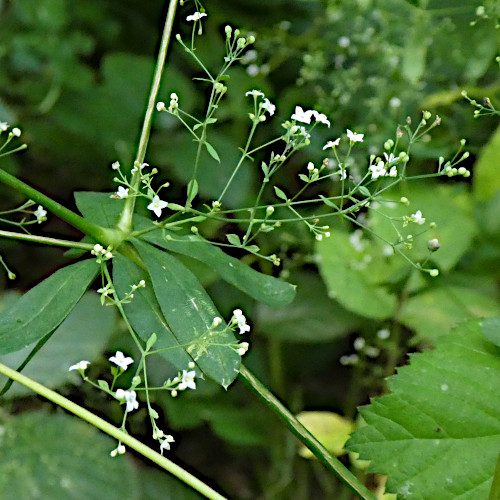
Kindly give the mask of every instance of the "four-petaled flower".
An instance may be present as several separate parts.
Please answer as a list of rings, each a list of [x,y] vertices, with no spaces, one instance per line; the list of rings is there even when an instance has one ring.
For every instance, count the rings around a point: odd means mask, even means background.
[[[186,389],[187,388],[194,390],[196,389],[196,384],[194,379],[195,379],[196,374],[195,370],[183,370],[182,375],[181,381],[178,386],[178,389],[182,391]]]
[[[139,403],[136,399],[137,395],[135,391],[127,391],[122,389],[118,389],[115,394],[116,399],[121,400],[119,401],[125,400],[126,404],[126,413],[130,412],[139,407]]]
[[[304,123],[309,124],[311,123],[311,119],[313,115],[313,111],[312,110],[304,111],[301,106],[296,106],[295,108],[295,112],[292,114],[291,119],[297,121]]]
[[[83,360],[71,366],[70,367],[68,371],[75,371],[73,370],[83,371],[91,364],[89,361]]]
[[[170,450],[170,443],[174,442],[175,441],[172,435],[167,435],[165,439],[161,442],[160,449],[161,454],[163,455],[163,449]]]
[[[206,17],[208,15],[205,13],[195,12],[195,13],[186,17],[186,21],[197,21],[201,19],[202,17]]]
[[[150,210],[154,212],[157,217],[160,217],[163,209],[168,207],[168,203],[167,202],[160,199],[158,195],[155,195],[153,198],[151,203],[147,206],[148,210]]]
[[[377,177],[382,177],[387,175],[387,171],[386,171],[384,162],[381,160],[376,164],[372,165],[369,167],[369,171],[370,169],[372,175],[371,179],[373,180],[379,178]]]
[[[349,140],[354,143],[355,142],[363,142],[363,140],[364,134],[360,134],[356,132],[352,132],[351,130],[347,129],[346,133]]]
[[[121,368],[122,370],[126,371],[129,365],[133,363],[135,361],[130,357],[125,357],[123,353],[121,351],[117,351],[115,355],[109,358],[109,361],[115,364]]]
[[[124,188],[123,186],[119,186],[116,195],[119,197],[117,198],[123,199],[128,197],[129,189],[130,188]]]
[[[245,93],[245,96],[252,96],[256,97],[260,96],[264,97],[264,93],[258,90],[254,89],[254,90],[249,91]]]
[[[422,216],[422,212],[419,210],[418,210],[413,214],[411,216],[412,220],[419,225],[423,225],[424,224],[426,219]]]
[[[235,309],[233,312],[233,317],[237,323],[237,327],[238,326],[240,330],[239,334],[243,334],[246,332],[250,332],[250,327],[246,322],[246,318],[243,314],[241,310],[242,309]]]
[[[270,99],[265,98],[263,103],[260,104],[261,108],[265,109],[264,110],[268,111],[271,116],[274,115],[276,108],[277,107],[268,100]]]
[[[323,150],[324,150],[338,146],[340,142],[340,138],[336,138],[338,139],[328,141],[323,148]]]
[[[312,113],[316,121],[324,124],[328,126],[329,129],[330,127],[330,122],[327,118],[325,114],[321,113],[318,112],[313,110]]]
[[[5,131],[8,130],[9,126],[10,125],[6,122],[0,122],[0,133]]]
[[[46,220],[47,219],[46,217],[47,213],[45,209],[40,205],[39,205],[37,209],[34,213],[38,223],[40,223]]]

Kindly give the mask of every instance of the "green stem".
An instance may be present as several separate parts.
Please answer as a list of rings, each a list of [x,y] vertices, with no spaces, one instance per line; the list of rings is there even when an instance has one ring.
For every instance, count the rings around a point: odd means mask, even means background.
[[[63,206],[47,196],[0,168],[0,181],[9,186],[22,193],[30,199],[38,203],[48,210],[84,233],[107,245],[117,246],[122,238],[121,234],[115,230],[101,227],[87,220]]]
[[[0,230],[0,237],[7,237],[5,238],[15,239],[33,242],[47,245],[60,246],[70,248],[75,248],[87,250],[92,250],[94,245],[90,243],[77,242],[73,241],[40,236],[22,233]]]
[[[241,365],[239,374],[242,379],[285,423],[291,431],[297,437],[308,447],[317,458],[333,472],[359,496],[362,500],[376,500],[375,496],[335,457],[331,456],[327,450],[296,418],[244,365]]]
[[[497,460],[495,471],[492,484],[489,495],[488,500],[500,500],[500,453]]]
[[[145,114],[135,161],[141,165],[144,161],[149,140],[153,115],[163,72],[177,5],[179,0],[170,0],[169,6],[161,40],[160,48],[153,77],[147,108]],[[128,234],[133,228],[133,214],[135,206],[135,197],[128,197],[126,201],[117,226],[117,227]],[[136,172],[132,179],[133,190],[137,191],[140,183],[140,172]]]
[[[207,485],[180,467],[131,436],[85,409],[35,381],[0,363],[0,373],[32,390],[52,402],[72,413],[96,427],[152,461],[203,495],[207,498],[215,500],[228,500]]]

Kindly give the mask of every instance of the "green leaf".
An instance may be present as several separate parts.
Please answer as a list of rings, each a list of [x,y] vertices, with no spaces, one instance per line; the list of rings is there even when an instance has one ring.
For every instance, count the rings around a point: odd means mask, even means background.
[[[226,326],[224,321],[214,334],[207,336],[209,330],[215,317],[221,316],[208,295],[193,274],[177,259],[169,254],[139,240],[134,240],[134,245],[146,264],[158,302],[169,326],[180,343],[187,346],[187,352],[194,346],[191,352],[200,369],[207,375],[227,389],[238,373],[241,358],[228,344],[236,341],[231,331],[225,330]]]
[[[493,317],[485,319],[480,323],[482,331],[487,340],[498,347],[500,347],[500,317]]]
[[[12,307],[0,315],[0,354],[6,354],[20,350],[40,339],[59,326],[68,315],[93,281],[98,271],[99,267],[94,260],[85,260],[67,266],[59,270],[23,295]]]
[[[157,341],[154,347],[155,350],[165,349],[159,355],[171,363],[178,369],[185,369],[192,360],[183,349],[179,347],[179,342],[169,327],[155,295],[151,280],[147,272],[130,260],[120,255],[116,255],[113,260],[113,281],[119,297],[123,298],[130,290],[130,286],[144,280],[147,285],[143,288],[138,288],[134,293],[134,297],[132,301],[123,305],[124,310],[132,326],[141,339],[147,343],[154,333],[157,337]]]
[[[141,467],[139,477],[142,489],[141,494],[141,498],[145,500],[152,500],[156,499],[167,500],[202,500],[206,497],[200,495],[191,488],[180,481],[171,475],[157,469]]]
[[[273,186],[274,188],[275,193],[277,197],[285,201],[287,201],[287,197],[285,193],[279,188],[277,186]]]
[[[235,234],[226,234],[226,237],[229,242],[230,243],[235,246],[239,247],[241,246],[241,242],[239,236]]]
[[[258,308],[259,327],[260,333],[265,336],[278,339],[284,342],[308,343],[329,342],[343,336],[359,327],[362,320],[340,306],[333,300],[328,297],[326,288],[322,280],[317,274],[302,272],[294,275],[290,278],[297,286],[297,294],[293,303],[278,310],[263,305]]]
[[[473,191],[476,200],[482,201],[486,201],[493,197],[500,189],[500,177],[498,173],[500,165],[500,126],[499,126],[486,145],[482,149],[480,154],[474,166]]]
[[[316,248],[320,258],[319,267],[322,276],[329,291],[329,296],[333,298],[348,310],[365,317],[380,319],[388,318],[393,315],[396,305],[396,297],[388,292],[384,287],[372,282],[370,263],[364,263],[363,254],[356,252],[349,240],[348,234],[338,230],[330,229],[331,237],[317,243]]]
[[[413,25],[407,39],[407,43],[403,53],[402,64],[402,74],[412,83],[417,83],[423,75],[425,69],[426,63],[428,36],[429,27],[426,13],[419,10],[415,10],[415,14],[413,18]]]
[[[107,392],[109,389],[109,385],[107,381],[100,379],[97,381],[98,386],[103,390]]]
[[[295,297],[295,287],[277,278],[260,273],[237,259],[226,254],[221,250],[195,235],[179,235],[165,231],[156,231],[142,235],[141,239],[148,241],[162,248],[193,258],[206,264],[220,275],[222,279],[255,299],[272,307],[281,307],[290,303]]]
[[[207,142],[205,142],[205,145],[207,150],[211,157],[217,161],[219,163],[220,163],[220,159],[218,154],[217,152],[212,145]]]
[[[415,330],[419,339],[434,340],[441,335],[447,334],[453,327],[466,320],[479,318],[495,315],[500,315],[500,306],[497,299],[486,295],[471,288],[456,286],[441,286],[416,295],[406,300],[400,312],[400,322]]]
[[[372,460],[368,470],[388,476],[387,492],[397,493],[398,498],[453,500],[487,500],[500,446],[500,394],[498,390],[500,375],[500,350],[485,339],[478,321],[464,323],[449,335],[441,338],[435,350],[411,356],[410,365],[399,369],[398,374],[387,381],[391,394],[373,400],[369,406],[362,407],[360,412],[367,425],[355,432],[348,444],[348,449],[359,453],[361,459]]]
[[[23,371],[25,375],[50,388],[54,388],[67,383],[71,380],[77,380],[80,376],[74,373],[68,374],[68,367],[82,360],[97,361],[107,344],[115,323],[116,313],[114,309],[109,307],[102,307],[100,303],[100,296],[94,292],[86,292],[66,318],[56,330],[50,339],[29,363]],[[0,362],[16,368],[32,350],[33,344],[26,348],[2,357]],[[14,384],[5,396],[10,397],[16,397],[28,394],[32,394],[31,390],[19,384]],[[0,388],[6,380],[3,376],[0,376]]]
[[[2,445],[0,449],[0,497],[4,499],[59,499],[72,500],[105,498],[111,500],[135,499],[139,498],[136,472],[130,460],[125,456],[112,460],[109,456],[110,451],[116,447],[116,442],[86,423],[64,414],[26,413],[3,423]]]
[[[83,216],[96,224],[106,227],[113,227],[117,221],[123,206],[123,200],[117,200],[110,198],[110,195],[106,193],[92,192],[75,192],[74,195],[76,206]]]
[[[197,179],[193,179],[189,182],[187,190],[188,201],[188,205],[192,202],[198,193],[198,182],[195,180]]]

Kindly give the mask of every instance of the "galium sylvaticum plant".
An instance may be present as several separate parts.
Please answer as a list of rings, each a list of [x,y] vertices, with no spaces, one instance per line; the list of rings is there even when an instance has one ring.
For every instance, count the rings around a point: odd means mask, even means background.
[[[251,345],[251,321],[239,307],[229,317],[224,319],[194,274],[178,258],[183,255],[207,264],[227,282],[260,302],[277,308],[294,300],[295,287],[280,279],[262,274],[229,254],[246,252],[279,268],[280,256],[263,252],[258,243],[287,224],[303,224],[320,245],[332,235],[335,220],[348,220],[360,229],[350,237],[353,248],[362,246],[362,234],[369,234],[382,242],[385,255],[398,254],[414,268],[433,278],[440,273],[432,264],[432,255],[442,246],[434,231],[437,225],[426,217],[425,207],[410,207],[411,200],[404,196],[389,199],[397,186],[411,180],[439,177],[470,176],[469,170],[459,164],[468,157],[462,140],[453,159],[439,158],[434,174],[411,175],[412,147],[441,123],[426,110],[414,125],[409,117],[364,165],[351,161],[351,151],[363,147],[364,133],[349,130],[333,133],[323,146],[324,160],[318,164],[309,161],[298,175],[299,188],[292,193],[277,182],[292,156],[312,144],[317,126],[333,131],[336,125],[321,111],[303,108],[299,102],[290,116],[284,116],[276,103],[257,88],[247,92],[248,139],[241,145],[239,158],[217,199],[200,200],[198,183],[202,157],[209,154],[215,166],[222,161],[211,139],[211,130],[218,122],[218,114],[231,87],[230,67],[240,61],[256,39],[228,25],[224,31],[226,50],[218,73],[209,70],[199,58],[195,44],[209,18],[202,5],[196,0],[191,13],[183,19],[193,27],[189,39],[177,35],[174,40],[199,66],[202,76],[195,79],[208,90],[204,115],[190,114],[183,109],[182,87],[171,93],[169,102],[160,102],[157,98],[178,1],[171,0],[167,16],[135,161],[129,166],[110,160],[115,186],[113,193],[77,192],[74,198],[81,215],[73,212],[1,169],[0,181],[22,193],[29,201],[0,215],[2,224],[12,224],[17,231],[0,231],[2,237],[70,248],[77,261],[55,272],[24,295],[0,316],[0,353],[7,354],[37,343],[27,361],[40,349],[97,279],[101,305],[117,308],[135,348],[134,354],[118,350],[109,358],[110,372],[107,380],[89,375],[93,360],[68,360],[68,370],[78,372],[83,380],[124,408],[120,427],[113,426],[96,415],[19,373],[26,362],[17,371],[0,364],[0,372],[114,437],[118,445],[110,453],[112,457],[126,453],[128,447],[145,456],[209,498],[224,497],[165,457],[176,437],[158,425],[153,395],[160,390],[181,398],[184,391],[196,390],[198,377],[208,377],[227,389],[238,376],[281,417],[290,430],[333,472],[361,498],[375,498],[368,488],[318,441],[241,362]],[[147,164],[147,148],[153,116],[164,112],[180,122],[196,146],[184,200],[172,200],[169,194],[170,182],[157,182],[160,168]],[[260,170],[260,186],[251,205],[226,209],[224,201],[240,171],[248,167]],[[58,216],[86,235],[81,241],[70,241],[31,233],[50,216]],[[157,452],[128,434],[127,418],[141,406],[146,408]],[[179,372],[159,386],[152,383],[148,376],[148,362],[153,355],[173,364]],[[23,150],[21,129],[0,123],[2,157]],[[220,221],[235,228],[223,240],[211,241],[203,236],[206,221]],[[392,235],[380,235],[366,223],[366,213],[377,213],[392,226]],[[281,121],[281,133],[259,145],[255,139],[270,120]],[[428,257],[416,260],[411,256],[415,240],[427,240]],[[391,216],[383,210],[387,205],[406,207],[406,215]],[[148,218],[135,208],[139,200],[145,200]],[[8,256],[0,257],[9,278],[16,278],[7,265]],[[350,355],[340,359],[346,365],[357,361]],[[359,351],[365,347],[362,338],[354,346]],[[488,101],[480,111],[494,109]],[[381,330],[379,339],[388,338]]]

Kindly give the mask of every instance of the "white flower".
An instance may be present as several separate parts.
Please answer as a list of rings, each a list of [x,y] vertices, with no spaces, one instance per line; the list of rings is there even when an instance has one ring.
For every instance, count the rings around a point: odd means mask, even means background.
[[[157,217],[161,217],[162,210],[168,206],[168,203],[160,199],[158,195],[154,195],[152,202],[147,206],[148,210],[150,210],[154,212]]]
[[[263,103],[260,104],[260,107],[267,111],[268,111],[271,116],[274,115],[276,108],[277,107],[268,100],[270,99],[265,98]]]
[[[384,152],[384,155],[386,159],[386,162],[388,166],[392,163],[399,161],[399,157],[395,157],[393,153],[388,154]]]
[[[291,119],[297,121],[308,124],[310,124],[314,112],[312,110],[304,111],[301,106],[296,106],[294,114],[292,114]]]
[[[122,389],[118,389],[115,394],[116,399],[121,400],[125,399],[126,403],[126,413],[133,411],[134,409],[138,409],[139,405],[138,401],[136,399],[137,395],[135,391],[126,391]]]
[[[21,131],[18,127],[12,129],[11,134],[17,137],[20,137],[21,133]]]
[[[124,370],[124,371],[127,370],[128,366],[134,362],[134,360],[130,357],[125,357],[123,353],[121,351],[117,351],[115,355],[109,358],[109,361],[115,364]]]
[[[208,15],[205,13],[195,12],[195,13],[186,17],[186,21],[197,21],[201,19],[202,17],[206,17]]]
[[[347,128],[346,134],[347,132],[347,136],[351,142],[363,142],[363,140],[364,134],[359,134],[348,129]]]
[[[246,322],[246,318],[243,314],[241,310],[242,309],[235,309],[233,312],[233,317],[237,324],[240,330],[239,334],[243,334],[246,332],[250,332],[250,327]]]
[[[412,220],[419,225],[423,225],[424,224],[426,219],[423,217],[422,216],[422,212],[419,210],[418,210],[413,214],[411,216]]]
[[[399,108],[401,105],[401,100],[397,97],[392,97],[389,101],[389,106],[393,108]]]
[[[249,91],[245,93],[245,96],[251,96],[256,97],[260,96],[264,97],[264,93],[258,90],[254,89],[254,90]]]
[[[120,163],[117,161],[116,161],[112,163],[111,168],[114,170],[118,170],[120,167]]]
[[[156,104],[156,108],[158,112],[165,111],[166,111],[166,106],[164,102],[160,101]]]
[[[121,199],[128,198],[129,188],[124,188],[123,186],[119,186],[116,195]]]
[[[326,115],[313,110],[312,112],[312,116],[314,116],[315,120],[328,126],[329,129],[330,127],[330,121],[328,120]]]
[[[197,373],[193,370],[188,371],[183,369],[181,382],[179,383],[178,388],[180,390],[184,390],[187,388],[194,390],[196,387],[195,378],[196,374]]]
[[[110,452],[110,456],[114,458],[115,457],[118,455],[122,455],[125,454],[126,450],[125,446],[122,444],[121,444],[116,448]]]
[[[349,47],[350,43],[351,43],[349,38],[345,36],[343,36],[339,38],[337,43],[341,48],[345,48]]]
[[[370,169],[372,175],[371,179],[373,180],[379,178],[377,177],[382,177],[387,175],[387,171],[386,171],[384,162],[381,159],[376,165],[372,165],[369,167],[369,171]]]
[[[340,142],[340,138],[336,138],[338,139],[328,141],[323,148],[323,150],[324,150],[338,146]]]
[[[37,209],[34,213],[38,223],[40,223],[46,220],[47,211],[40,205],[39,205]]]
[[[382,329],[377,332],[377,337],[380,339],[384,340],[390,337],[390,333],[389,329]]]
[[[396,166],[392,166],[389,172],[388,171],[388,176],[392,177],[396,177],[398,173],[397,171],[397,167]]]
[[[175,441],[172,435],[167,435],[165,440],[163,440],[160,446],[160,451],[163,456],[163,450],[165,449],[170,450],[170,443],[174,442]]]
[[[237,351],[240,356],[243,356],[248,351],[249,347],[249,343],[247,342],[242,342],[237,345],[239,346],[237,350]]]
[[[76,371],[74,370],[82,371],[86,370],[86,369],[91,363],[88,361],[83,360],[71,366],[70,367],[68,371]]]
[[[5,131],[8,130],[9,126],[10,125],[6,122],[0,122],[0,133]]]

